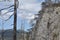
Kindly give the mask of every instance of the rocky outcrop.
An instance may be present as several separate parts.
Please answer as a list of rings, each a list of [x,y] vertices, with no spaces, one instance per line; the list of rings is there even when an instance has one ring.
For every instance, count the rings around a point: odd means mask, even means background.
[[[39,19],[40,21],[39,20],[37,27],[36,25],[37,29],[38,30],[34,30],[37,31],[35,33],[36,37],[35,35],[35,40],[60,40],[60,6],[54,6],[56,7],[51,6],[46,8],[45,9],[44,11],[41,19]]]

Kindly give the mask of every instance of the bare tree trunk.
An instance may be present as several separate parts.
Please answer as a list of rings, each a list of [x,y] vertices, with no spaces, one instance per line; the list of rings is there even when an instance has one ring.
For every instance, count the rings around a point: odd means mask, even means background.
[[[17,10],[16,1],[18,0],[14,0],[14,26],[13,30],[14,28],[13,40],[16,40],[16,32],[17,20]]]
[[[4,40],[4,27],[3,26],[4,24],[2,19],[2,35],[1,36],[2,40]]]
[[[2,29],[2,40],[4,40],[4,31]]]

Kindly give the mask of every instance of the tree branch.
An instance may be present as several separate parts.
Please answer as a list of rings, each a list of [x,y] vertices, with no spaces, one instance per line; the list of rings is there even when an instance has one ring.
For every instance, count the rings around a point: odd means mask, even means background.
[[[2,10],[10,8],[14,6],[15,5],[12,5],[6,8],[0,9],[1,12]]]
[[[14,14],[14,13],[6,20],[5,21],[9,20]]]

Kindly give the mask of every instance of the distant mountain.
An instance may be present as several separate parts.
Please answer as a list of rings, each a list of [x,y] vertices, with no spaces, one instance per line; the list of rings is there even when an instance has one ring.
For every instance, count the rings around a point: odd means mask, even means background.
[[[13,40],[13,30],[11,29],[7,30],[4,30],[4,39],[7,40]],[[21,37],[23,31],[24,35],[26,35],[26,31],[18,30],[17,31],[17,39],[19,40],[20,36]],[[1,39],[2,31],[2,30],[0,30],[0,37]]]

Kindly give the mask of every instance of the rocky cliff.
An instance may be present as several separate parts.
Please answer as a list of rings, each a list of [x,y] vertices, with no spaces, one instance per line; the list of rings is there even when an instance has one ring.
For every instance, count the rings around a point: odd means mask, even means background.
[[[35,34],[36,38],[35,36],[35,40],[60,40],[60,6],[48,6],[50,7],[46,7],[44,10],[43,12],[42,10],[42,14],[44,15],[40,16],[38,16],[42,18],[38,20],[40,21],[38,22],[36,27],[38,28],[34,31],[36,31]]]

